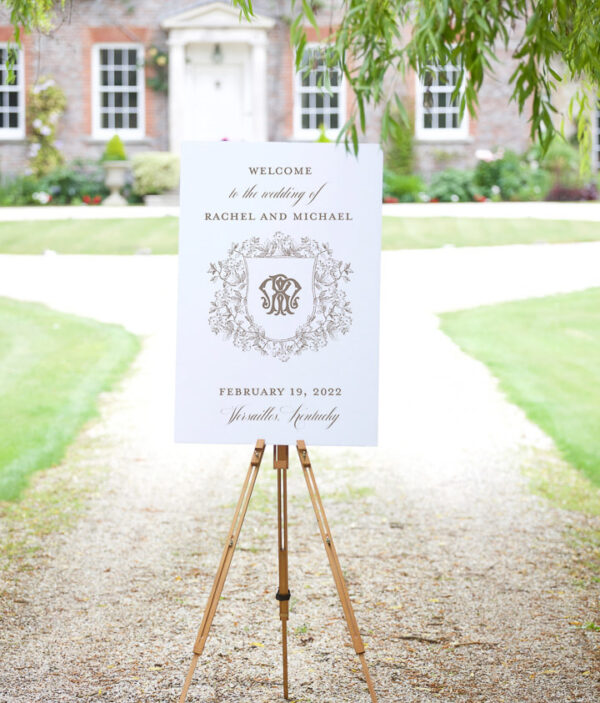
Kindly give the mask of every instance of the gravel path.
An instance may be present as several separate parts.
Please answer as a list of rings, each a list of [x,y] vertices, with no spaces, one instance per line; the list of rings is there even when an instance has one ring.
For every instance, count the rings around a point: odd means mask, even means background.
[[[570,536],[600,525],[552,508],[528,492],[520,469],[538,461],[558,461],[550,440],[502,397],[485,367],[462,354],[437,328],[434,310],[600,284],[599,246],[582,244],[539,247],[535,274],[524,265],[532,247],[504,247],[499,259],[491,250],[396,252],[384,255],[382,330],[382,447],[374,450],[314,450],[311,455],[367,649],[367,655],[381,703],[445,701],[500,703],[591,703],[600,699],[598,633],[579,626],[598,619],[598,582],[581,584],[586,555]],[[102,417],[84,432],[58,471],[76,477],[83,466],[103,476],[85,514],[70,531],[43,538],[36,554],[10,562],[1,584],[0,699],[4,703],[52,703],[93,700],[138,703],[176,701],[251,448],[175,446],[171,443],[174,260],[170,258],[0,257],[0,293],[45,301],[60,308],[124,323],[147,338],[133,373],[102,402]],[[274,479],[269,452],[265,461],[215,622],[188,700],[209,703],[267,703],[281,699]],[[296,457],[290,471],[290,583],[293,596],[290,624],[290,690],[297,703],[366,703],[369,699],[349,640]],[[499,275],[506,264],[512,275]]]

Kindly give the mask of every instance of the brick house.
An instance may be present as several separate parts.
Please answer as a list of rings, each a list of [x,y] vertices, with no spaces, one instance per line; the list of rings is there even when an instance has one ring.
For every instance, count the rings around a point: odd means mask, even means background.
[[[67,95],[67,108],[59,124],[58,139],[65,158],[98,157],[109,137],[118,132],[130,153],[149,150],[179,150],[182,140],[314,140],[321,122],[333,136],[345,120],[353,100],[338,72],[331,72],[332,95],[321,95],[316,85],[317,68],[303,77],[295,75],[289,39],[289,2],[263,0],[254,4],[259,16],[252,24],[239,20],[239,12],[226,2],[205,2],[142,0],[76,0],[72,5],[69,16],[59,20],[50,35],[36,34],[26,37],[17,60],[17,83],[8,87],[2,67],[0,75],[0,175],[23,171],[27,164],[26,119],[28,91],[39,76],[51,76]],[[501,146],[523,151],[528,143],[526,118],[519,117],[515,106],[509,103],[508,77],[514,69],[509,55],[501,56],[495,75],[487,78],[480,96],[478,119],[458,119],[458,109],[449,100],[457,74],[453,67],[431,67],[424,84],[411,74],[393,88],[414,111],[418,171],[426,173],[453,165],[464,166],[474,162],[475,150]],[[147,78],[153,73],[145,61],[152,46],[168,50],[168,94],[148,87]],[[0,52],[3,64],[11,31],[5,9],[0,9]],[[378,139],[379,115],[370,114],[367,139]],[[318,51],[316,33],[310,27],[308,57]],[[329,10],[322,22],[322,36],[326,36],[331,20]]]

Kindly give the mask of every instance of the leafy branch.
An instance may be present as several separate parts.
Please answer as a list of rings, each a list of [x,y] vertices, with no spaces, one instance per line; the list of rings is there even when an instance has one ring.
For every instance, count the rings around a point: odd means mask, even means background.
[[[9,12],[9,20],[13,30],[13,36],[8,45],[14,43],[16,47],[22,48],[22,34],[28,34],[35,30],[48,33],[52,27],[52,16],[58,10],[64,10],[66,0],[0,0],[0,6],[5,6]],[[6,64],[8,71],[8,83],[14,83],[14,68],[16,61],[16,55],[15,51],[8,51]],[[69,6],[72,0],[68,0]]]
[[[0,3],[8,8],[10,15],[10,24],[13,26],[15,43],[20,45],[22,32],[29,33],[34,30],[47,31],[51,28],[51,18],[54,11],[65,7],[65,0],[0,0]]]
[[[430,65],[453,65],[462,70],[453,95],[460,103],[460,118],[467,111],[474,117],[478,104],[478,94],[486,77],[507,51],[517,65],[510,80],[512,97],[520,113],[529,113],[530,136],[546,150],[555,134],[564,130],[559,118],[556,98],[558,86],[572,80],[580,85],[569,105],[569,117],[576,120],[583,162],[589,166],[591,137],[591,111],[594,106],[596,86],[600,84],[600,4],[595,0],[475,0],[342,0],[337,15],[339,22],[323,40],[323,59],[330,68],[337,67],[343,72],[354,96],[354,106],[338,137],[357,152],[359,132],[365,133],[367,108],[382,106],[382,140],[408,120],[408,116],[394,89],[395,83],[411,70],[422,76]],[[307,43],[307,28],[311,26],[318,32],[319,22],[308,0],[291,0],[291,42],[296,52],[296,69],[300,70]],[[250,21],[254,15],[252,0],[232,0],[243,18]]]

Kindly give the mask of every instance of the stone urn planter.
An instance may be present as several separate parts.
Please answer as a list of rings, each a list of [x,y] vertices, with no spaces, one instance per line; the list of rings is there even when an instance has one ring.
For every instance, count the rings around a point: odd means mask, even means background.
[[[125,187],[127,175],[130,169],[130,162],[122,160],[106,161],[102,164],[105,171],[105,185],[111,191],[102,204],[109,206],[123,206],[127,205],[127,201],[120,193],[121,188]]]

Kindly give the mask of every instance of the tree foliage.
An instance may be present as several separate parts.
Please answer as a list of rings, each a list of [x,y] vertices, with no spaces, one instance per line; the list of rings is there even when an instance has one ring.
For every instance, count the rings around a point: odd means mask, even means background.
[[[486,76],[494,71],[500,49],[507,49],[515,61],[515,69],[510,79],[512,98],[521,113],[529,113],[531,137],[546,148],[561,125],[556,116],[556,89],[561,82],[574,81],[582,85],[570,103],[569,119],[576,120],[582,153],[590,154],[590,116],[600,78],[600,3],[595,0],[434,0],[343,0],[331,33],[324,39],[328,64],[340,66],[355,96],[355,106],[342,131],[342,137],[357,148],[359,130],[364,132],[367,106],[383,106],[383,138],[397,124],[393,110],[395,103],[406,121],[406,113],[394,94],[394,77],[403,77],[410,68],[421,75],[429,64],[452,64],[462,68],[462,77],[454,93],[460,100],[461,117],[465,110],[475,116],[478,103],[477,97]],[[291,40],[296,52],[296,68],[300,68],[307,40],[306,27],[311,25],[318,30],[318,23],[310,0],[291,0]],[[248,21],[254,14],[252,0],[232,0]]]
[[[21,47],[23,33],[27,34],[35,30],[46,32],[52,28],[52,19],[55,11],[65,7],[65,0],[0,0],[0,7],[4,6],[8,9],[13,30],[13,36],[10,43],[14,43],[17,47]],[[6,64],[8,71],[8,83],[13,83],[15,79],[14,68],[16,55],[14,51],[8,51]]]
[[[600,83],[600,2],[595,0],[428,0],[341,0],[331,34],[323,38],[327,63],[341,68],[355,97],[355,105],[339,136],[357,148],[359,130],[365,132],[367,107],[383,106],[382,135],[384,139],[398,124],[398,117],[407,123],[406,111],[395,95],[394,82],[411,68],[421,76],[428,65],[449,63],[462,68],[461,79],[455,89],[455,97],[460,98],[460,112],[476,115],[478,94],[487,74],[493,72],[500,48],[508,50],[515,61],[515,69],[510,79],[512,98],[521,113],[529,113],[531,137],[546,149],[561,126],[557,116],[556,91],[560,83],[573,81],[581,86],[571,100],[567,118],[576,121],[583,162],[589,161],[591,149],[591,112],[595,105],[597,88]],[[53,11],[65,7],[65,0],[0,0],[9,10],[11,23],[15,29],[15,43],[20,44],[22,31],[50,28]],[[291,40],[296,52],[296,66],[299,71],[307,40],[306,27],[319,28],[314,8],[318,4],[324,17],[327,13],[321,0],[291,0]],[[254,16],[253,0],[231,0],[247,21]]]
[[[39,178],[49,174],[62,164],[64,159],[55,143],[58,123],[66,107],[66,99],[63,91],[51,77],[40,77],[31,89],[28,98],[27,120],[29,129],[28,134],[30,158],[29,165],[33,174]]]
[[[51,27],[52,15],[56,9],[63,8],[65,4],[65,0],[0,0],[0,5],[6,6],[10,14],[10,22],[14,30],[14,40],[17,45],[21,45],[22,32],[29,33],[34,30],[48,31]]]

